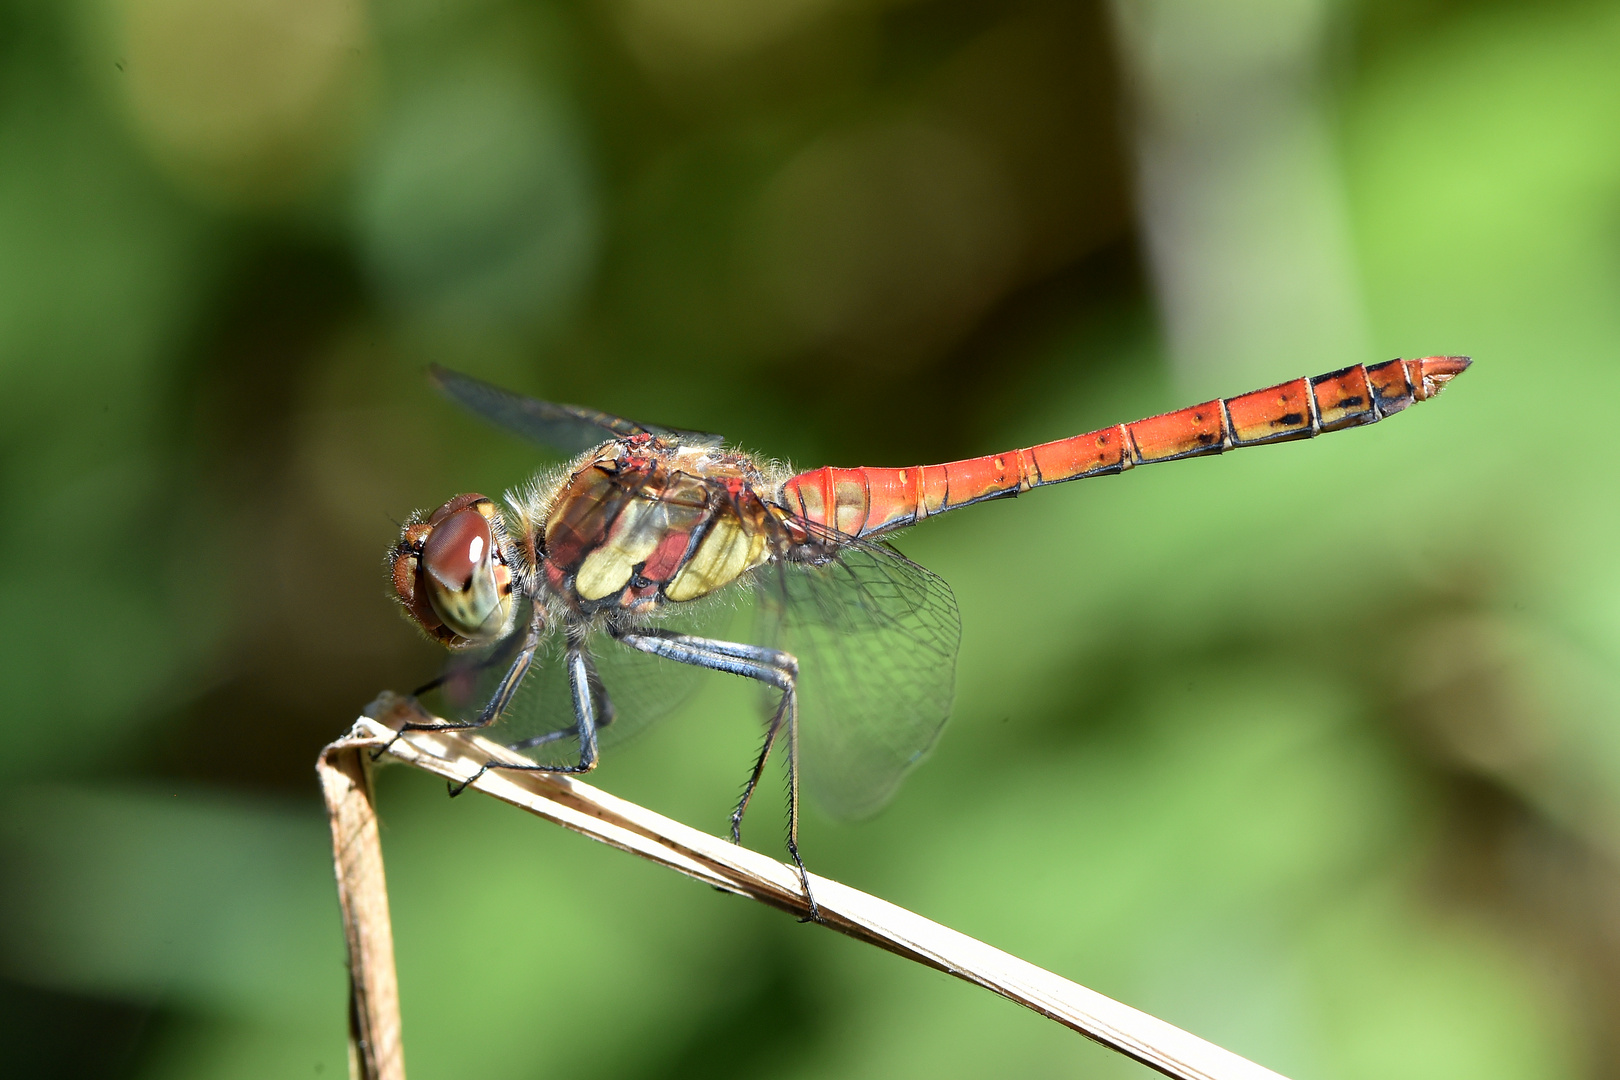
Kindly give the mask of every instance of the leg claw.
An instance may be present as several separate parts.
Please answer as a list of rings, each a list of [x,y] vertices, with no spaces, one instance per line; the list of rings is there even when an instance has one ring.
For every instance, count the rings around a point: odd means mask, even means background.
[[[373,763],[379,761],[382,755],[388,752],[392,747],[404,734],[404,730],[400,730],[390,739],[388,743],[372,752],[370,756]]]

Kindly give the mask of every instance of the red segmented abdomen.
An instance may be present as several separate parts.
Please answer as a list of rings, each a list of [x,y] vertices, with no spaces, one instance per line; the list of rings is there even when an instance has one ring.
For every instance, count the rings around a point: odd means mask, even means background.
[[[1120,472],[1136,465],[1223,452],[1227,449],[1315,436],[1321,432],[1372,423],[1437,394],[1447,381],[1468,367],[1467,357],[1431,357],[1355,366],[1312,378],[1304,377],[1232,398],[1218,399],[1165,414],[1019,450],[943,464],[903,468],[821,468],[794,476],[783,484],[780,502],[796,516],[848,535],[863,536],[909,526],[936,514],[991,498],[1010,496],[1037,486]]]

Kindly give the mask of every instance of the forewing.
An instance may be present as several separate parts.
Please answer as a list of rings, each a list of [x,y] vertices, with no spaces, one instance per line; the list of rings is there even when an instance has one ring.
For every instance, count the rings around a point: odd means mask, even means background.
[[[905,773],[931,750],[950,712],[961,626],[954,596],[945,581],[885,544],[840,538],[836,555],[820,565],[778,562],[760,572],[759,593],[764,639],[799,658],[799,744],[802,782],[818,805],[838,818],[857,818],[874,812],[892,796]]]
[[[648,433],[692,444],[718,445],[723,441],[719,436],[639,423],[592,409],[543,401],[522,396],[477,379],[434,364],[429,367],[429,379],[444,394],[471,411],[513,433],[570,455],[577,454],[613,439]]]
[[[628,420],[591,409],[542,401],[519,395],[474,378],[433,364],[429,368],[429,379],[444,394],[476,414],[509,431],[570,455],[579,453],[610,440],[648,432],[648,428]]]

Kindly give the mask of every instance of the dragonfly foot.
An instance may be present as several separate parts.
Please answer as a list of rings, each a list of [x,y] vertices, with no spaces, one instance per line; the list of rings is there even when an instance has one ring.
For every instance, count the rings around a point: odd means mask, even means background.
[[[789,852],[792,857],[800,879],[804,899],[808,905],[808,913],[797,920],[801,923],[823,923],[824,921],[810,885],[807,872],[797,849],[797,844],[790,840],[789,845]]]
[[[392,738],[384,745],[376,749],[370,754],[370,758],[373,763],[377,762],[386,753],[395,745],[403,735],[405,731],[401,730],[395,732]]]
[[[468,787],[479,779],[491,768],[491,763],[485,763],[474,775],[456,784],[447,782],[448,796],[454,798],[462,794]]]
[[[408,721],[399,727],[387,744],[372,752],[371,760],[376,763],[384,753],[389,752],[395,744],[407,733],[417,731],[430,731],[462,730],[472,727],[484,726],[482,721],[473,724],[457,723],[442,723],[432,720],[432,714],[421,707],[416,694],[412,694],[407,702],[417,715],[428,717],[431,722],[423,723]]]

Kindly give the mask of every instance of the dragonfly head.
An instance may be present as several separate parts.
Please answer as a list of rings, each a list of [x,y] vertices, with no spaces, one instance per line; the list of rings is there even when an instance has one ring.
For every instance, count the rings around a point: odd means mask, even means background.
[[[418,514],[407,522],[389,558],[395,594],[409,615],[429,636],[451,648],[487,644],[509,633],[514,615],[514,577],[504,549],[504,534],[494,502],[484,496],[469,492],[448,501],[424,519]]]

